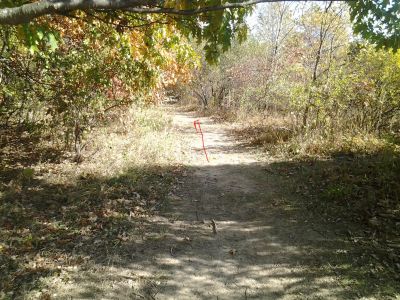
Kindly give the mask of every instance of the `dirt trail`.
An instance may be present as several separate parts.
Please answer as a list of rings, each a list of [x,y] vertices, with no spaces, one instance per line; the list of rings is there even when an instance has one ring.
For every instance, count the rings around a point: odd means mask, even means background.
[[[289,203],[295,199],[279,180],[280,176],[275,176],[266,171],[266,164],[259,157],[230,138],[224,125],[214,123],[210,118],[200,118],[205,137],[205,142],[210,160],[208,164],[202,151],[200,136],[196,135],[193,126],[194,116],[186,113],[177,113],[174,117],[174,123],[177,129],[187,133],[191,153],[185,164],[194,167],[171,204],[170,220],[177,220],[168,228],[177,242],[171,244],[170,252],[156,257],[156,262],[151,272],[156,272],[160,268],[165,269],[165,274],[168,278],[157,295],[157,299],[320,299],[335,299],[344,297],[346,291],[341,288],[333,273],[324,269],[324,252],[340,251],[340,243],[332,237],[328,238],[321,235],[304,221],[299,212]],[[217,234],[213,233],[211,220],[215,221]]]
[[[210,159],[208,164],[202,151],[200,136],[195,133],[193,122],[196,118],[191,113],[178,113],[172,109],[174,128],[182,132],[186,139],[183,143],[184,164],[189,169],[180,187],[171,195],[168,207],[160,214],[144,221],[141,225],[143,235],[134,242],[125,246],[124,251],[110,249],[107,263],[102,262],[87,269],[63,274],[56,285],[56,299],[285,299],[351,299],[357,295],[341,285],[338,272],[348,266],[343,261],[348,256],[344,241],[334,236],[328,235],[321,225],[310,223],[304,216],[304,210],[282,176],[267,171],[268,163],[258,157],[257,153],[240,145],[230,137],[225,126],[214,122],[208,118],[200,118]],[[210,223],[213,219],[216,225],[216,235]]]

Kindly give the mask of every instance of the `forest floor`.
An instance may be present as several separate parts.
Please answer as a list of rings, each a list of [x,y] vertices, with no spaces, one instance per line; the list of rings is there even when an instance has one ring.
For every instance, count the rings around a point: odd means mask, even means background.
[[[74,253],[76,261],[41,280],[40,287],[20,298],[61,299],[308,299],[400,299],[399,277],[389,271],[361,244],[348,236],[355,237],[358,228],[337,218],[333,220],[326,216],[313,213],[304,198],[298,191],[295,169],[292,163],[273,160],[255,148],[236,140],[230,133],[231,125],[218,123],[209,118],[200,118],[210,162],[206,160],[201,144],[201,138],[194,129],[193,122],[198,119],[194,113],[180,111],[174,107],[166,107],[167,112],[173,117],[172,128],[180,139],[180,148],[171,151],[181,151],[179,167],[157,167],[154,176],[161,180],[169,180],[173,183],[167,187],[166,196],[159,206],[152,204],[157,198],[147,202],[142,206],[134,206],[136,213],[130,213],[125,217],[116,216],[113,222],[100,222],[106,213],[88,215],[87,221],[94,223],[101,229],[93,236],[73,241],[69,248],[55,244],[66,252]],[[117,205],[130,206],[129,198],[139,198],[144,192],[151,196],[158,187],[144,187],[144,191],[136,191],[116,199]],[[118,187],[123,190],[129,176],[118,177]],[[95,186],[94,177],[83,178],[85,185]],[[110,195],[102,190],[99,197],[106,198]],[[150,207],[151,213],[137,213]],[[73,235],[65,243],[78,238]]]

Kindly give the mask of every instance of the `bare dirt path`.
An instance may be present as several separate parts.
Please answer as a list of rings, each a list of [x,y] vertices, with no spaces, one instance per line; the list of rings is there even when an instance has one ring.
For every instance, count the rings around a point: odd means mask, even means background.
[[[343,248],[343,241],[322,234],[304,219],[299,208],[292,202],[297,200],[280,178],[268,172],[267,163],[262,161],[254,152],[241,146],[227,134],[226,127],[207,118],[200,118],[211,162],[207,162],[201,148],[200,136],[195,133],[193,126],[194,116],[187,113],[174,113],[174,124],[177,129],[186,132],[189,152],[185,164],[191,169],[177,195],[171,202],[171,209],[168,215],[169,221],[173,223],[168,226],[172,237],[177,240],[169,244],[170,252],[155,257],[155,262],[147,272],[158,272],[163,269],[166,280],[157,294],[157,299],[342,299],[349,297],[348,291],[340,285],[336,275],[327,265],[336,264],[341,260],[340,256],[347,252]],[[216,233],[212,232],[214,221]]]
[[[352,267],[351,261],[354,255],[348,243],[334,234],[323,225],[307,218],[305,209],[290,180],[270,169],[270,164],[252,149],[246,148],[230,137],[227,125],[218,124],[207,118],[200,118],[210,161],[206,161],[202,150],[200,137],[193,128],[194,114],[178,112],[173,108],[167,108],[173,116],[174,130],[180,131],[183,138],[181,150],[187,174],[177,189],[171,192],[167,206],[160,212],[139,222],[132,220],[133,232],[126,232],[133,237],[121,245],[106,249],[105,253],[95,253],[90,256],[99,258],[91,265],[62,272],[57,280],[48,286],[55,299],[283,299],[376,299],[359,293],[363,287],[356,287],[351,281],[363,275]]]

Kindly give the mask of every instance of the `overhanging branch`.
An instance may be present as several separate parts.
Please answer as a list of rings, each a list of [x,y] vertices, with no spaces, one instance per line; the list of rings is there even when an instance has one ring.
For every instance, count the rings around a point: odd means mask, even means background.
[[[234,3],[230,2],[217,6],[202,7],[185,10],[163,7],[161,0],[43,0],[41,1],[22,5],[16,7],[0,9],[0,24],[16,25],[18,24],[27,23],[40,16],[56,14],[64,14],[79,10],[87,11],[92,10],[119,10],[145,14],[160,14],[183,15],[189,16],[209,12],[237,8],[242,8],[260,3],[279,2],[283,2],[288,0],[245,0]],[[300,2],[305,2],[308,0],[294,0]],[[313,0],[316,1],[326,2],[326,0]],[[345,0],[335,0],[338,1],[347,1]]]
[[[187,16],[222,10],[238,8],[243,8],[261,3],[284,2],[340,2],[357,1],[355,0],[336,0],[332,1],[326,0],[268,0],[250,0],[248,1],[243,1],[235,3],[227,3],[223,5],[218,6],[214,6],[204,7],[194,9],[182,10],[174,8],[157,7],[151,8],[134,7],[125,9],[127,11],[137,13],[143,13],[156,14],[161,13],[175,15],[182,15]]]
[[[78,10],[88,11],[86,10],[111,9],[115,10],[136,7],[148,6],[156,4],[156,1],[152,0],[43,0],[38,2],[21,5],[16,7],[0,9],[0,24],[16,25],[29,22],[38,17],[46,15],[63,14]]]

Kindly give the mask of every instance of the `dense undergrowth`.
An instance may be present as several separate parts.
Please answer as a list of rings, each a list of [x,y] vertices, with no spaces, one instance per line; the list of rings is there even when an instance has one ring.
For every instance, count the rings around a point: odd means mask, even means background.
[[[109,262],[111,255],[117,256],[129,253],[125,247],[131,240],[140,240],[146,232],[146,218],[163,208],[167,203],[169,194],[177,183],[181,169],[179,162],[179,138],[171,130],[170,118],[158,110],[133,108],[112,118],[105,124],[92,132],[92,138],[84,151],[85,159],[79,164],[72,162],[73,153],[59,150],[46,140],[27,136],[21,128],[17,131],[10,129],[2,131],[1,138],[0,195],[0,299],[17,299],[26,297],[33,288],[39,293],[32,296],[45,299],[48,292],[41,290],[41,283],[48,276],[54,276],[70,269],[92,263]]]

